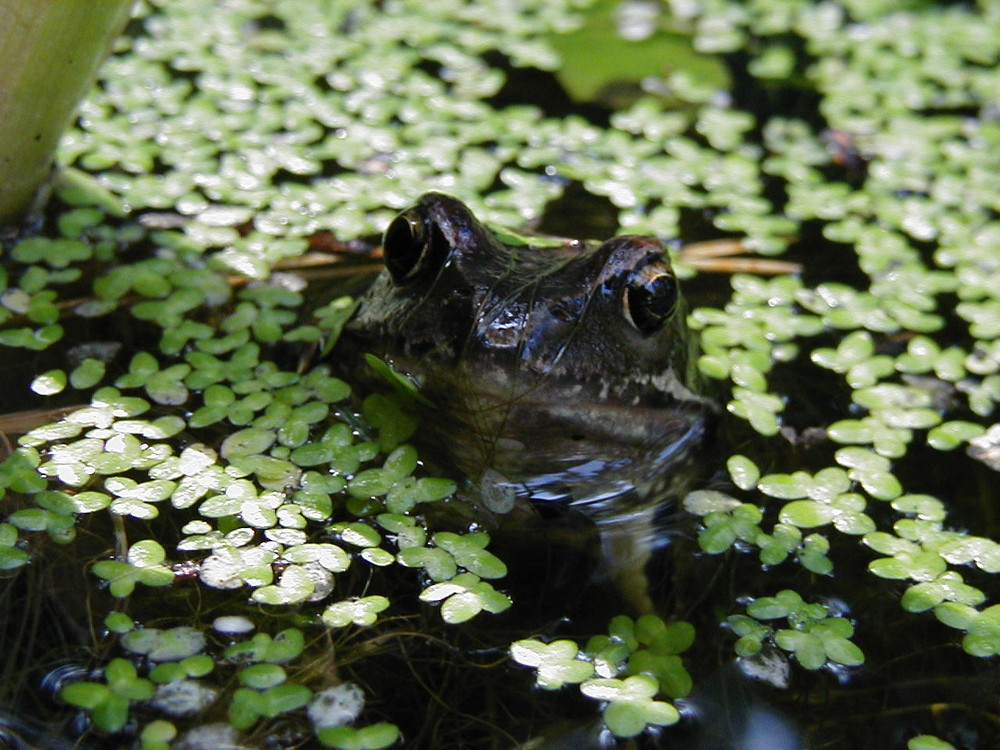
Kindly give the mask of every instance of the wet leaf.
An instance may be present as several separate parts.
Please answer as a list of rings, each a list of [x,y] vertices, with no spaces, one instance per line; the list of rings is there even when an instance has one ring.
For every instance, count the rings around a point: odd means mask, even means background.
[[[760,472],[757,466],[748,457],[741,455],[733,455],[727,461],[727,467],[734,484],[741,489],[748,490],[756,486],[760,476]]]
[[[256,589],[251,597],[254,601],[275,606],[300,603],[310,598],[315,590],[315,581],[305,568],[297,565],[291,565],[280,574],[276,585],[266,585]]]
[[[320,617],[327,626],[334,628],[342,627],[352,624],[360,626],[366,626],[374,624],[378,618],[378,614],[390,606],[390,601],[385,597],[376,595],[356,599],[337,602],[327,607]]]
[[[380,750],[396,743],[399,737],[399,730],[395,725],[387,723],[377,723],[367,726],[358,728],[344,726],[320,728],[317,732],[317,737],[324,746],[336,748],[340,750]]]
[[[65,373],[61,370],[52,370],[35,377],[31,384],[31,390],[40,395],[46,396],[58,394],[64,389],[67,383],[67,378]]]
[[[364,548],[369,547],[377,547],[381,542],[381,536],[377,530],[364,523],[358,522],[348,523],[336,524],[330,527],[330,531],[346,543],[355,546]]]
[[[267,689],[283,683],[287,676],[283,668],[274,664],[255,664],[242,669],[238,675],[240,683],[248,687],[260,690]]]
[[[907,750],[955,750],[954,746],[948,742],[932,735],[922,734],[909,739],[907,743]]]
[[[946,564],[936,552],[899,552],[894,557],[878,559],[869,563],[869,570],[879,577],[891,579],[911,579],[917,581],[931,581],[946,571]]]
[[[133,629],[123,635],[121,641],[124,648],[131,652],[144,655],[155,662],[176,662],[197,654],[203,650],[206,643],[205,634],[199,629],[187,625],[165,630],[155,628]]]
[[[636,675],[623,680],[602,678],[588,680],[581,685],[581,693],[596,700],[607,701],[609,705],[605,708],[604,718],[609,730],[618,737],[629,737],[638,735],[649,725],[668,726],[677,722],[681,715],[671,704],[653,700],[658,688],[656,680],[644,675]]]
[[[435,582],[441,582],[452,578],[458,573],[458,567],[453,557],[446,550],[419,546],[401,549],[397,556],[399,563],[407,567],[418,567],[423,568],[428,576]]]
[[[267,451],[276,440],[276,434],[270,430],[255,428],[251,428],[233,432],[225,439],[220,447],[220,455],[227,458],[234,456],[257,454]]]
[[[581,683],[593,674],[593,665],[589,662],[578,659],[579,648],[573,641],[559,640],[549,643],[533,640],[520,640],[511,644],[511,655],[518,663],[537,669],[537,683],[540,687],[551,690],[559,688],[566,684]]]
[[[441,602],[442,617],[448,624],[457,624],[467,621],[484,610],[493,613],[499,613],[510,607],[512,603],[507,596],[495,590],[490,584],[471,573],[462,573],[447,581],[433,584],[421,591],[420,600],[427,602]]]
[[[489,535],[484,532],[460,535],[449,532],[438,532],[432,537],[435,544],[448,552],[458,565],[482,578],[500,578],[505,576],[507,572],[507,567],[500,559],[485,549],[490,540]]]

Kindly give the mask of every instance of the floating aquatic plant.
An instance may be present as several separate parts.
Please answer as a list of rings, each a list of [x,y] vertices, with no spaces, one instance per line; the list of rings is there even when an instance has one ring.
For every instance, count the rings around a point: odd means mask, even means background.
[[[650,726],[668,726],[677,722],[681,716],[670,700],[657,700],[657,696],[673,699],[686,697],[692,687],[692,681],[679,656],[694,643],[694,629],[686,622],[665,623],[660,617],[645,615],[636,620],[623,616],[615,617],[609,625],[608,634],[593,636],[581,650],[575,641],[562,639],[547,643],[533,639],[520,640],[511,645],[511,654],[518,663],[535,669],[537,685],[551,691],[567,685],[579,685],[580,694],[602,703],[604,722],[611,733],[619,737],[634,737]]]
[[[155,694],[155,685],[149,680],[138,676],[134,665],[128,659],[116,658],[109,662],[103,673],[106,682],[81,681],[69,684],[59,692],[62,699],[87,711],[95,726],[107,732],[117,732],[124,727],[129,718],[130,703],[147,700]]]
[[[740,657],[752,657],[760,652],[765,641],[770,641],[791,655],[806,669],[815,670],[828,664],[848,666],[857,666],[865,662],[864,654],[850,639],[854,632],[854,626],[847,618],[833,615],[826,605],[805,603],[795,591],[784,590],[771,597],[761,597],[749,603],[746,608],[747,615],[733,615],[726,622],[739,637],[735,648]],[[767,623],[774,620],[786,620],[787,628],[775,628]]]
[[[973,656],[995,655],[999,641],[987,580],[998,572],[996,543],[952,519],[957,498],[925,494],[906,473],[907,462],[924,449],[958,452],[988,432],[1000,394],[995,121],[1000,22],[993,3],[911,9],[862,2],[672,2],[671,29],[691,32],[684,59],[739,51],[747,57],[747,84],[733,90],[715,57],[710,76],[658,64],[606,126],[524,105],[495,106],[505,75],[479,55],[497,49],[515,64],[554,69],[560,62],[548,35],[583,25],[582,1],[507,6],[454,2],[454,13],[427,14],[414,4],[316,6],[243,0],[218,6],[184,0],[144,4],[62,148],[58,209],[38,235],[11,243],[0,277],[0,344],[45,356],[24,395],[71,405],[64,417],[30,430],[0,466],[5,519],[0,525],[0,569],[17,570],[48,542],[73,543],[80,526],[109,512],[119,531],[90,569],[120,607],[138,607],[144,595],[174,594],[185,580],[248,598],[281,617],[293,607],[330,638],[381,626],[394,614],[392,597],[346,586],[353,576],[403,575],[449,623],[510,606],[500,584],[506,568],[486,547],[486,534],[457,535],[429,524],[422,510],[451,501],[453,481],[421,474],[407,442],[419,426],[400,408],[413,386],[384,366],[398,395],[369,395],[355,415],[349,387],[324,364],[306,372],[276,363],[276,347],[311,344],[328,353],[354,304],[343,297],[307,316],[299,281],[273,272],[327,231],[343,242],[382,229],[396,211],[428,188],[457,193],[483,218],[522,228],[573,187],[607,202],[621,230],[675,237],[692,225],[742,237],[743,246],[770,255],[793,245],[806,265],[803,278],[734,275],[727,303],[690,313],[702,341],[701,372],[732,385],[727,411],[760,437],[744,441],[728,465],[735,490],[694,495],[684,505],[699,520],[698,547],[709,556],[748,550],[766,568],[796,564],[816,575],[803,601],[822,601],[829,575],[851,551],[869,563],[870,585],[900,586],[905,617],[938,618]],[[557,640],[523,652],[555,686],[563,674],[588,680],[612,731],[625,736],[673,717],[661,696],[679,697],[686,675],[670,648],[634,647],[625,627],[601,646]],[[297,682],[295,638],[272,628],[247,639],[235,716],[240,725],[308,711],[321,686]],[[805,664],[850,664],[850,622],[804,603],[772,608],[760,595],[738,627]],[[104,678],[74,690],[96,725],[110,732],[153,685],[197,682],[222,668],[223,655],[210,649],[130,674],[124,658],[104,665]],[[68,358],[79,324],[121,320],[141,331],[122,353],[94,349]],[[800,383],[831,377],[843,391],[845,409],[827,423],[804,426]],[[385,747],[398,739],[396,726],[377,721],[366,726],[315,726],[320,741],[331,747]],[[813,90],[821,118],[767,110],[771,92]],[[143,750],[160,750],[190,728],[173,718],[151,720],[138,732]],[[119,612],[111,630],[121,647],[181,623],[150,625]],[[785,448],[807,426],[823,457],[804,467]],[[911,750],[948,747],[946,741],[924,735],[909,740]],[[635,673],[615,671],[634,656]]]
[[[510,607],[510,599],[466,570],[496,579],[506,574],[503,564],[486,550],[488,535],[431,534],[410,511],[448,498],[456,489],[451,480],[412,476],[418,465],[415,450],[403,444],[414,424],[389,397],[371,397],[361,410],[375,416],[370,439],[356,433],[359,422],[331,422],[331,408],[350,397],[350,388],[322,365],[302,374],[285,371],[262,359],[260,344],[271,345],[295,325],[302,298],[276,287],[247,288],[231,303],[227,292],[211,299],[199,294],[174,307],[145,309],[143,299],[170,299],[170,272],[164,266],[113,291],[114,296],[137,295],[130,312],[188,334],[165,343],[160,357],[144,350],[134,353],[112,385],[100,385],[109,369],[106,361],[86,357],[68,378],[60,369],[35,378],[33,390],[41,396],[93,389],[88,404],[71,409],[64,419],[30,430],[2,465],[3,486],[31,500],[3,523],[3,565],[14,569],[29,561],[30,533],[44,532],[63,544],[75,537],[78,518],[106,511],[131,521],[150,521],[167,514],[188,514],[173,551],[160,539],[128,539],[115,559],[96,560],[91,570],[114,598],[130,599],[139,587],[173,587],[182,567],[211,589],[251,588],[253,601],[276,607],[329,599],[334,580],[356,560],[374,566],[424,567],[396,556],[415,547],[446,556],[451,569],[429,582],[461,588],[442,598],[432,591],[427,601],[445,599],[445,621],[463,622],[484,609],[495,613]],[[72,682],[61,691],[65,701],[89,711],[95,727],[112,733],[125,727],[131,701],[168,714],[218,699],[219,689],[205,684],[221,659],[252,663],[236,675],[241,686],[227,696],[229,721],[237,730],[306,707],[314,692],[290,678],[281,664],[297,659],[303,648],[301,632],[293,629],[272,638],[263,632],[216,655],[204,652],[204,632],[186,625],[160,631],[121,617],[108,625],[128,653],[148,659],[147,677],[119,678],[127,658],[108,666],[108,684]],[[392,602],[384,596],[354,596],[347,592],[317,611],[313,622],[335,628],[372,626]],[[331,746],[381,747],[394,741],[397,731],[390,723],[369,728],[326,727],[321,741]],[[231,427],[217,446],[196,442],[176,443],[176,436],[223,423]],[[146,725],[140,741],[155,748],[177,733],[176,721]],[[203,308],[231,304],[220,330],[198,328]],[[324,315],[339,328],[350,307],[340,305]],[[187,418],[163,410],[184,406]]]

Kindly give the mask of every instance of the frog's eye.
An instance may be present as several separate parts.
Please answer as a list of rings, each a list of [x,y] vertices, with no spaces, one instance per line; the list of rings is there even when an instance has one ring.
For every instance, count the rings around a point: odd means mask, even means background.
[[[391,222],[384,235],[383,245],[386,267],[396,283],[414,280],[431,265],[433,250],[433,242],[422,215],[415,209],[400,214]]]
[[[627,320],[644,335],[649,335],[660,329],[666,320],[670,318],[678,304],[678,285],[669,267],[659,263],[654,263],[634,270],[628,279],[623,298],[624,313]]]

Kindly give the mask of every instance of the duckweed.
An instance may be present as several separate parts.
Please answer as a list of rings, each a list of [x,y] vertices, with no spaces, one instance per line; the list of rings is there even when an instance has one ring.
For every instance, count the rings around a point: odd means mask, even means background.
[[[250,729],[260,718],[271,718],[300,709],[307,705],[313,695],[306,686],[294,684],[279,684],[268,689],[258,690],[244,687],[236,689],[233,695],[228,714],[230,724],[237,729]]]
[[[390,602],[386,597],[377,595],[364,597],[351,601],[339,601],[326,608],[321,616],[324,623],[333,628],[344,627],[351,624],[362,626],[367,626],[375,623],[379,613],[390,607]]]
[[[746,609],[747,615],[734,615],[729,618],[728,624],[739,637],[736,647],[737,653],[746,659],[759,653],[765,640],[773,640],[774,644],[791,655],[806,669],[815,670],[829,664],[857,666],[865,662],[864,654],[850,639],[854,632],[854,625],[845,617],[833,616],[824,604],[807,604],[795,591],[784,590],[772,597],[761,597],[749,603]],[[766,623],[773,620],[786,620],[789,628],[775,629]]]
[[[149,679],[158,684],[164,684],[194,678],[204,677],[212,672],[215,668],[215,662],[209,654],[198,654],[183,658],[178,661],[159,663],[149,671]]]
[[[922,734],[909,739],[907,745],[907,750],[954,750],[954,745],[933,735]]]
[[[623,680],[602,678],[592,679],[581,685],[580,689],[583,694],[593,699],[607,702],[607,706],[604,710],[604,720],[609,730],[615,735],[621,737],[633,737],[644,731],[648,725],[659,726],[668,726],[678,722],[680,715],[676,708],[671,704],[653,699],[659,689],[656,679],[642,675],[636,675]]]
[[[529,640],[516,642],[511,645],[511,654],[518,663],[536,669],[536,681],[540,687],[551,690],[560,688],[567,684],[578,684],[591,677],[595,670],[594,665],[580,657],[580,648],[574,641],[560,640],[549,643]]]
[[[731,276],[732,295],[721,309],[695,308],[689,317],[704,346],[697,365],[706,377],[733,385],[726,410],[760,438],[743,441],[727,465],[736,490],[689,496],[684,506],[700,523],[696,542],[706,555],[753,553],[767,569],[792,564],[824,577],[851,550],[866,555],[873,585],[900,586],[905,617],[937,617],[973,656],[995,655],[1000,638],[985,576],[1000,572],[996,543],[953,521],[955,498],[926,494],[905,468],[923,450],[959,452],[987,433],[1000,397],[1000,305],[996,297],[996,129],[989,116],[997,87],[997,14],[987,5],[898,9],[879,2],[672,2],[673,22],[692,33],[684,55],[744,53],[746,84],[760,100],[726,89],[727,76],[654,66],[638,92],[602,126],[521,104],[498,108],[493,101],[506,75],[479,55],[497,49],[515,65],[560,66],[549,34],[581,25],[585,1],[505,8],[457,2],[455,13],[428,15],[412,4],[310,8],[310,4],[245,0],[209,8],[196,0],[144,2],[62,148],[57,194],[67,207],[36,236],[13,242],[0,275],[0,345],[56,356],[78,317],[139,327],[128,352],[45,363],[31,383],[32,395],[80,405],[60,420],[30,430],[0,466],[0,486],[11,503],[0,526],[0,569],[22,568],[46,537],[68,545],[88,518],[107,510],[126,531],[90,569],[121,605],[173,591],[185,575],[285,616],[294,607],[311,626],[382,628],[396,601],[347,586],[358,570],[406,574],[449,624],[508,608],[504,563],[487,549],[488,536],[438,531],[423,513],[456,493],[453,480],[423,475],[407,442],[419,427],[404,407],[421,395],[385,363],[370,363],[394,391],[365,397],[358,417],[349,387],[324,364],[305,371],[275,364],[276,351],[308,342],[328,356],[356,303],[341,296],[306,317],[301,286],[273,269],[301,257],[327,231],[341,243],[379,230],[418,193],[434,188],[458,194],[484,219],[521,228],[537,220],[572,186],[608,202],[621,230],[672,237],[693,224],[742,237],[743,246],[768,255],[793,247],[806,262],[803,277]],[[601,642],[515,647],[513,654],[553,687],[596,679],[583,693],[604,704],[607,727],[622,737],[677,720],[666,700],[687,692],[679,644],[646,643],[618,621]],[[859,664],[850,620],[784,592],[758,598],[728,620],[743,660],[767,644],[809,669]],[[222,650],[246,683],[225,698],[231,721],[242,728],[301,710],[313,693],[295,674],[307,637],[292,627],[275,637],[262,632]],[[157,663],[144,678],[123,658],[104,665],[105,682],[74,682],[63,693],[103,731],[117,731],[151,687],[203,678],[215,651]],[[318,728],[319,741],[330,747],[386,747],[400,736],[394,724]],[[842,389],[845,409],[825,424],[808,424],[800,384],[814,378]],[[825,126],[763,105],[785,86],[812,88]],[[138,732],[143,750],[159,750],[174,740],[182,720],[152,719]],[[123,646],[158,630],[124,614],[108,626]],[[825,458],[803,467],[786,448],[809,433]],[[911,750],[950,746],[923,734],[908,741]],[[176,519],[180,538],[143,538]],[[828,578],[813,578],[806,599],[821,602]],[[818,242],[840,243],[816,258]]]
[[[121,598],[130,595],[138,582],[147,586],[160,587],[171,585],[175,578],[171,569],[161,564],[166,559],[166,553],[162,546],[153,540],[144,540],[134,544],[129,550],[124,561],[112,560],[98,561],[93,567],[93,573],[108,582],[110,592],[113,596]]]
[[[435,541],[407,512],[450,496],[456,488],[453,481],[411,476],[418,463],[413,448],[398,443],[408,434],[397,429],[399,406],[387,399],[372,407],[380,416],[382,441],[388,451],[378,467],[364,468],[380,455],[378,445],[354,436],[347,424],[329,424],[331,404],[348,399],[351,389],[322,365],[300,375],[262,361],[259,346],[244,337],[219,347],[198,328],[192,328],[187,351],[135,352],[123,375],[92,393],[89,405],[73,410],[61,421],[31,431],[22,439],[25,446],[5,461],[4,485],[34,495],[35,505],[12,513],[3,528],[3,565],[17,568],[30,558],[20,532],[46,532],[64,544],[75,536],[75,516],[104,510],[139,521],[155,520],[168,504],[174,511],[197,511],[177,545],[178,553],[200,553],[192,567],[201,583],[218,589],[250,588],[252,601],[275,607],[329,599],[336,575],[346,572],[355,558],[382,568],[398,562],[377,528],[359,520],[329,525],[336,510],[335,495],[344,492],[340,508],[359,498],[376,505],[363,514],[378,513],[400,551],[418,546],[494,578],[505,575],[503,564],[484,549],[489,537],[477,534],[467,546],[456,533]],[[228,720],[239,730],[302,708],[313,695],[307,686],[288,681],[281,665],[296,660],[305,646],[300,630],[289,630],[272,638],[263,632],[216,655],[198,652],[206,645],[202,631],[185,626],[166,630],[138,627],[127,616],[113,626],[126,650],[150,660],[148,676],[135,684],[181,685],[214,700],[217,692],[198,683],[216,669],[216,658],[252,664],[239,673],[240,686],[228,697]],[[175,564],[161,543],[148,539],[133,542],[119,559],[96,561],[91,570],[117,599],[131,597],[139,586],[161,588],[176,584]],[[453,561],[450,573],[430,583],[458,579],[442,608],[446,622],[463,622],[483,610],[498,612],[510,607],[510,599],[469,573],[463,579]],[[65,700],[88,711],[98,728],[117,732],[127,720],[130,693],[72,683]],[[371,626],[391,603],[385,596],[347,597],[323,603],[314,621],[332,628]],[[69,385],[82,392],[100,385],[108,365],[92,357],[67,376],[58,370],[36,380],[35,392],[51,396]],[[196,442],[175,448],[171,438],[186,430],[198,430],[220,422],[235,426],[216,448]],[[301,297],[263,286],[243,297],[265,307],[301,304]],[[169,290],[149,277],[117,290],[116,294],[169,295]],[[248,322],[248,300],[224,321],[223,339]],[[370,736],[359,729],[362,742],[382,747],[397,730],[387,724]],[[339,537],[346,546],[310,540],[309,525]],[[163,712],[180,698],[137,696]],[[251,336],[266,344],[278,339],[250,321]],[[192,409],[188,418],[156,412],[157,408],[180,406]],[[282,330],[294,324],[294,315],[270,318]],[[44,488],[31,477],[46,479],[71,492]],[[357,740],[331,738],[331,747]],[[197,309],[192,305],[176,311],[184,316]],[[160,740],[143,737],[142,742],[155,747]],[[449,553],[429,544],[451,545]]]
[[[660,694],[674,699],[686,696],[691,690],[692,682],[679,656],[694,643],[694,629],[686,622],[667,623],[654,615],[645,615],[636,620],[620,615],[610,622],[607,635],[592,636],[583,650],[572,640],[558,640],[548,643],[532,639],[517,641],[511,645],[511,655],[518,663],[535,669],[537,685],[551,691],[569,684],[578,684],[581,695],[602,702],[604,723],[611,733],[619,737],[634,737],[650,726],[668,726],[678,722],[680,714],[671,702],[654,699]]]
[[[7,522],[0,524],[0,570],[11,570],[22,566],[28,562],[28,551],[18,546],[18,528]]]
[[[134,666],[127,659],[117,658],[110,661],[102,673],[106,681],[102,683],[86,681],[75,682],[65,686],[60,692],[60,697],[68,703],[79,707],[87,711],[92,722],[99,728],[107,732],[113,733],[122,730],[129,718],[129,710],[132,702],[148,700],[155,692],[155,685],[149,680],[139,677]]]
[[[162,719],[152,721],[144,727],[140,735],[140,741],[142,750],[168,750],[170,743],[177,735],[177,729],[171,722]]]
[[[184,660],[201,652],[205,645],[205,636],[201,630],[186,625],[168,630],[162,630],[155,628],[147,628],[131,630],[122,637],[121,642],[123,647],[130,652],[144,655],[155,662],[170,662]]]
[[[484,610],[493,613],[503,612],[511,606],[512,600],[505,594],[498,591],[489,583],[473,573],[463,572],[446,581],[431,584],[421,592],[420,597],[422,601],[433,603],[441,602],[441,615],[446,623],[455,624],[466,622]]]
[[[379,750],[397,743],[399,736],[399,731],[396,726],[385,722],[382,722],[363,727],[324,727],[317,730],[317,737],[323,745],[341,750]]]

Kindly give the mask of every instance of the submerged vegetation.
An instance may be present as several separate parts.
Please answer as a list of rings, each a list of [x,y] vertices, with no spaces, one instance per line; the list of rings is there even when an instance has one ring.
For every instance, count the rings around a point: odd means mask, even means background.
[[[11,451],[0,467],[0,559],[6,660],[0,671],[0,724],[40,747],[48,740],[25,719],[80,712],[94,747],[264,747],[514,747],[546,734],[561,711],[587,725],[599,706],[609,733],[652,743],[695,725],[699,685],[735,659],[796,722],[808,747],[895,742],[912,750],[990,747],[1000,735],[996,704],[956,688],[987,673],[1000,649],[995,417],[1000,385],[1000,4],[763,0],[619,4],[586,0],[427,3],[159,0],[142,4],[63,145],[55,201],[33,229],[4,235],[0,328]],[[728,385],[723,476],[685,499],[662,616],[631,619],[608,605],[596,626],[580,613],[561,623],[560,594],[516,580],[489,531],[463,526],[458,481],[426,472],[409,441],[419,426],[401,404],[410,394],[358,393],[334,343],[355,304],[321,283],[320,269],[357,267],[393,214],[430,188],[458,195],[482,218],[509,226],[579,234],[648,233],[667,239],[739,238],[747,249],[800,262],[800,276],[693,279],[703,375]],[[652,62],[644,79],[595,81],[576,53],[614,15]],[[522,82],[531,68],[534,84],[588,94],[586,103],[532,95]],[[522,609],[518,594],[552,601],[552,609]]]

